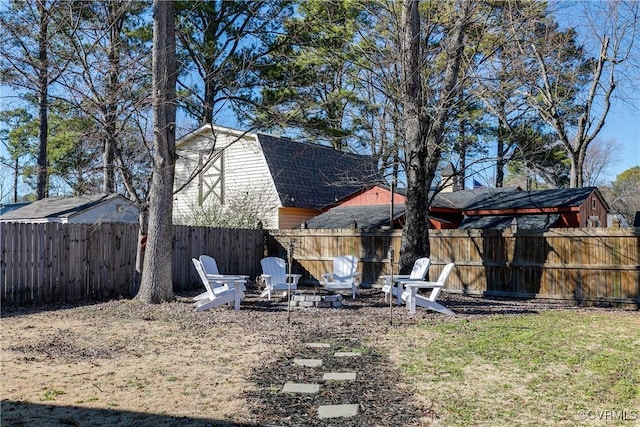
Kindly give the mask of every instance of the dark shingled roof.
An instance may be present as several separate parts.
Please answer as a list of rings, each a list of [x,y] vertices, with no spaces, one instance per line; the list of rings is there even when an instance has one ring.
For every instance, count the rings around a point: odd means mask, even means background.
[[[381,181],[381,176],[374,159],[370,156],[366,156],[337,151],[330,147],[314,144],[299,142],[286,138],[272,136],[264,134],[258,134],[258,140],[261,145],[269,168],[281,201],[284,206],[317,209],[324,207],[338,200],[359,190],[364,186],[371,183]]]
[[[469,190],[437,194],[431,207],[446,208],[459,211],[472,210],[501,210],[535,208],[550,208],[579,206],[597,187],[588,187],[584,188],[562,189],[523,192],[516,188]],[[389,225],[389,205],[374,205],[372,206],[337,206],[318,216],[307,221],[307,227],[311,229],[332,229],[351,228],[355,223],[359,229],[371,229]],[[510,227],[515,217],[518,228],[541,230],[553,227],[559,218],[559,214],[528,214],[516,215],[508,214],[501,215],[466,216],[459,225],[459,229],[501,229]],[[395,206],[394,219],[401,217],[405,210],[403,203]],[[432,212],[432,218],[438,218],[438,212]]]
[[[493,188],[470,190],[463,190],[451,192],[441,192],[437,194],[432,203],[432,207],[456,209],[459,210],[464,209],[468,206],[488,199],[497,198],[501,197],[502,194],[507,193],[520,192],[519,188],[513,187],[505,187],[503,188]]]
[[[12,203],[4,204],[0,205],[0,216],[2,216],[14,210],[18,209],[27,205],[31,203],[32,202],[18,202],[16,203]]]
[[[350,228],[367,229],[374,229],[389,225],[390,209],[390,205],[372,205],[368,206],[339,206],[306,221],[307,228],[312,229],[346,229]],[[404,204],[394,205],[394,219],[398,219],[404,215],[405,209]]]
[[[42,199],[4,214],[2,214],[2,220],[23,219],[40,219],[56,217],[67,217],[109,199],[120,196],[116,194],[106,195],[108,194],[97,194],[95,195],[88,195],[72,197],[55,197]]]
[[[524,215],[520,216],[506,215],[470,216],[464,218],[458,228],[461,229],[503,229],[510,228],[515,217],[518,229],[537,230],[545,230],[554,226],[559,218],[559,214],[541,214],[539,215]]]
[[[570,188],[546,190],[535,191],[501,192],[490,194],[485,197],[479,198],[465,206],[463,210],[484,210],[507,209],[542,208],[572,207],[581,205],[588,196],[598,188],[595,187],[586,187],[582,188]]]

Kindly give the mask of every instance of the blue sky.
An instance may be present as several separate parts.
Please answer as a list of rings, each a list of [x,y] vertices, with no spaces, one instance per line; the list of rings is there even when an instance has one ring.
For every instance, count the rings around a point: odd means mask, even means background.
[[[634,166],[640,166],[640,94],[636,93],[632,105],[616,102],[609,113],[604,127],[598,137],[605,141],[612,140],[619,146],[619,150],[616,155],[617,159],[611,166],[608,176],[608,181],[614,181],[617,174]]]
[[[634,48],[631,52],[631,56],[623,65],[616,67],[620,73],[617,86],[612,99],[612,104],[604,126],[597,138],[606,141],[611,141],[617,146],[616,160],[612,163],[605,182],[614,181],[617,174],[634,166],[640,166],[640,41],[636,30],[635,35],[636,39]],[[555,10],[555,17],[561,25],[577,28],[579,42],[596,55],[600,49],[600,39],[602,28],[609,27],[611,23],[606,20],[609,3],[604,1],[590,0],[551,0],[550,7]],[[614,3],[625,18],[632,16],[627,12],[634,7],[633,1],[628,3]]]

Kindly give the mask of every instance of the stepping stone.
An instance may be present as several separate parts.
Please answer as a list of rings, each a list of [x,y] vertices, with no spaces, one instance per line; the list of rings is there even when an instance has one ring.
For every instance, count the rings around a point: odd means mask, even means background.
[[[287,382],[284,386],[282,390],[283,392],[294,393],[304,393],[309,394],[318,393],[320,385],[318,384],[297,383]]]
[[[318,407],[318,418],[323,419],[341,417],[351,417],[357,415],[359,404],[344,404],[342,405],[322,405]]]
[[[315,348],[329,348],[331,344],[325,343],[311,342],[313,343],[308,343],[307,342],[306,347]]]
[[[354,372],[332,372],[330,373],[325,373],[322,378],[322,380],[339,380],[352,381],[356,379],[356,373]]]
[[[294,364],[299,366],[314,367],[318,367],[322,365],[322,360],[320,359],[308,359],[294,358]]]
[[[361,353],[359,352],[335,352],[334,355],[336,357],[350,357],[361,356]]]

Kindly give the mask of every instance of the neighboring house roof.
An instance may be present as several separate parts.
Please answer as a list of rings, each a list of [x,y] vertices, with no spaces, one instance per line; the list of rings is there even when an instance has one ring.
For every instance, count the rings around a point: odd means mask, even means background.
[[[539,215],[522,215],[520,216],[506,215],[468,216],[463,219],[458,228],[461,229],[503,229],[512,227],[515,218],[517,229],[542,230],[553,227],[558,220],[560,216],[559,214],[541,214]]]
[[[493,193],[478,199],[464,206],[463,211],[468,212],[472,211],[509,210],[536,208],[551,208],[578,207],[583,203],[592,192],[598,191],[596,187],[586,187],[582,188],[570,188],[534,191],[504,192]],[[603,203],[606,203],[601,196]]]
[[[19,202],[15,203],[11,203],[5,204],[0,205],[0,216],[4,215],[12,211],[27,205],[31,203],[32,202]]]
[[[306,221],[302,226],[311,229],[346,229],[350,228],[367,229],[374,229],[389,225],[390,217],[390,209],[389,205],[370,205],[368,206],[338,206]],[[394,221],[404,216],[405,210],[404,204],[394,205]]]
[[[295,141],[288,138],[276,137],[264,134],[258,134],[258,140],[262,147],[264,155],[283,206],[288,207],[320,209],[359,190],[364,186],[372,182],[380,181],[381,177],[374,160],[371,156],[367,156],[338,151],[331,147],[320,145]]]
[[[520,229],[547,229],[555,226],[560,217],[559,213],[566,208],[579,208],[593,192],[598,190],[594,187],[563,189],[521,192],[518,188],[467,190],[452,192],[444,192],[436,195],[431,206],[429,217],[440,222],[457,224],[459,220],[452,220],[451,213],[457,213],[462,220],[457,228],[464,229],[502,229],[516,225]],[[375,228],[389,224],[389,205],[353,206],[337,206],[306,222],[308,228],[351,228],[355,222],[358,228]],[[404,214],[404,205],[397,204],[394,211],[396,220]]]
[[[442,192],[438,193],[431,204],[431,209],[436,208],[462,210],[473,204],[481,202],[488,199],[500,199],[506,193],[513,193],[520,192],[520,189],[516,187],[506,187],[502,188],[498,188],[469,190],[463,190],[451,192]]]
[[[127,199],[117,194],[96,194],[71,197],[55,197],[42,199],[2,215],[0,220],[5,221],[22,220],[20,221],[31,220],[68,219],[82,212],[106,202],[121,198],[123,202],[130,203]]]
[[[516,225],[518,229],[543,230],[557,226],[562,214],[572,211],[577,211],[594,191],[607,210],[608,206],[596,187],[585,187],[583,188],[568,188],[547,190],[492,193],[480,197],[463,207],[462,211],[465,216],[458,228],[463,229],[503,229]]]

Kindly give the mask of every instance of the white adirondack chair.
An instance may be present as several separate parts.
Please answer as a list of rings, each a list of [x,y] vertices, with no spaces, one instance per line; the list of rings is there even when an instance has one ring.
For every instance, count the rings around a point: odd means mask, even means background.
[[[261,264],[263,272],[261,276],[265,284],[265,288],[261,294],[261,298],[267,296],[270,301],[271,299],[271,294],[275,291],[283,291],[283,296],[291,289],[292,291],[297,289],[297,284],[302,275],[298,274],[288,274],[286,271],[286,264],[284,259],[276,257],[266,257],[261,260]]]
[[[345,256],[339,256],[333,259],[333,272],[322,274],[325,288],[329,291],[333,292],[343,290],[350,290],[354,299],[358,293],[358,288],[357,290],[359,274],[357,270],[359,260],[356,256],[347,255]]]
[[[241,278],[231,276],[221,277],[208,276],[205,272],[199,260],[192,257],[192,261],[204,286],[206,291],[194,297],[194,301],[195,311],[202,311],[219,306],[223,304],[229,304],[234,303],[234,307],[236,311],[240,309],[240,302],[244,294],[236,283]]]
[[[424,281],[417,281],[405,284],[406,290],[403,292],[402,297],[405,301],[410,314],[415,314],[417,306],[423,307],[427,309],[432,310],[449,315],[453,315],[453,312],[436,301],[438,296],[451,272],[455,265],[454,263],[448,263],[443,269],[437,281],[436,282]],[[432,290],[428,297],[423,296],[418,294],[417,291],[423,288],[432,288]]]
[[[403,288],[404,284],[416,281],[424,281],[424,279],[431,263],[429,258],[425,257],[416,260],[409,275],[388,275],[380,276],[385,282],[382,288],[382,291],[385,295],[385,302],[389,302],[393,295],[396,297],[398,306],[401,305],[401,296],[403,292]]]
[[[226,277],[232,277],[241,278],[242,282],[240,287],[242,292],[246,292],[246,286],[245,284],[249,277],[250,276],[244,275],[224,275],[219,272],[216,260],[212,257],[207,255],[202,255],[198,258],[203,268],[208,277],[210,276],[215,278],[219,276]]]

